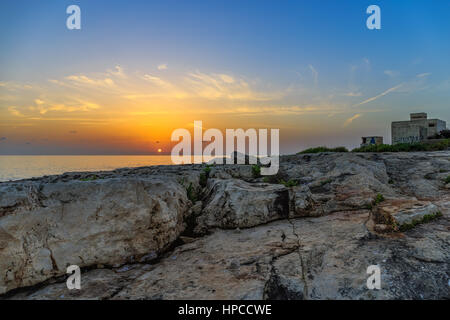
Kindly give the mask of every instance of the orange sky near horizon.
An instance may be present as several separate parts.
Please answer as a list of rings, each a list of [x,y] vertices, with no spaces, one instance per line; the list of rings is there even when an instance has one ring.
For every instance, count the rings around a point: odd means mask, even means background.
[[[342,119],[336,121],[338,126],[346,121],[346,111],[338,105],[314,105],[298,106],[288,104],[285,99],[296,92],[291,88],[275,90],[263,90],[256,80],[252,84],[243,78],[239,78],[226,74],[207,74],[196,72],[171,80],[153,75],[134,72],[128,73],[120,65],[104,73],[71,75],[60,79],[52,79],[38,83],[26,83],[2,82],[2,103],[8,107],[1,109],[1,136],[8,137],[8,142],[16,144],[18,150],[38,146],[45,150],[60,148],[65,153],[65,147],[70,145],[73,150],[84,150],[88,153],[154,154],[161,148],[163,153],[169,153],[174,144],[170,140],[172,131],[179,128],[192,129],[194,120],[202,120],[204,129],[215,128],[222,130],[241,128],[245,129],[278,128],[284,142],[299,145],[299,137],[309,138],[331,133],[321,123],[324,117]]]

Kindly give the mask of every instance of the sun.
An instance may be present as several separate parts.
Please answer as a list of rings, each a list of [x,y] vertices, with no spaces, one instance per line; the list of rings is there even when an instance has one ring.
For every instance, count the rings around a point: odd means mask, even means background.
[[[163,152],[162,151],[162,149],[160,148],[156,151],[159,153]]]

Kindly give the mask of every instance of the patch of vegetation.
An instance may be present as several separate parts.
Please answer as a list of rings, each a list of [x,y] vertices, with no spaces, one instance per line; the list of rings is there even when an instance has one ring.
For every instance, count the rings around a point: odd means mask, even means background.
[[[279,184],[285,185],[283,186],[290,188],[288,187],[293,187],[298,185],[298,182],[291,179],[286,182],[285,180],[281,180],[280,179]]]
[[[382,202],[386,200],[385,199],[383,195],[381,194],[377,194],[374,200],[374,204],[377,205]]]
[[[78,179],[81,181],[93,181],[101,178],[95,175],[91,175],[89,176],[88,176],[84,178]]]
[[[389,179],[388,183],[390,184],[394,184],[394,180],[393,179]]]
[[[446,184],[449,184],[450,182],[450,176],[448,176],[444,179],[444,183]]]
[[[376,152],[380,153],[385,152],[407,152],[430,151],[439,151],[448,149],[450,146],[450,139],[445,140],[434,143],[423,143],[419,142],[415,143],[403,143],[392,145],[381,144],[379,145],[371,145],[353,149],[352,152]]]
[[[254,178],[259,178],[261,175],[261,167],[258,165],[252,165],[252,174]]]
[[[193,203],[195,203],[197,200],[197,196],[194,189],[192,185],[192,183],[190,183],[188,187],[186,189],[188,199]]]
[[[444,173],[448,171],[449,170],[441,169],[440,168],[439,173]]]
[[[427,223],[436,219],[443,216],[442,215],[442,214],[439,210],[437,213],[424,215],[421,219],[417,220],[414,220],[410,223],[406,223],[400,226],[399,230],[402,232],[404,232],[410,230],[416,226],[420,224],[422,224]]]
[[[311,148],[302,151],[296,154],[318,153],[327,152],[348,152],[348,149],[344,147],[329,148],[324,146],[319,147]]]
[[[276,174],[272,175],[265,175],[263,178],[263,182],[273,184],[279,184],[279,181],[283,179],[286,180],[287,178],[287,176],[281,173],[283,172],[279,171]]]
[[[207,181],[208,180],[211,169],[210,165],[207,165],[203,170],[203,172],[201,172],[199,180],[199,184],[203,187],[206,187]]]

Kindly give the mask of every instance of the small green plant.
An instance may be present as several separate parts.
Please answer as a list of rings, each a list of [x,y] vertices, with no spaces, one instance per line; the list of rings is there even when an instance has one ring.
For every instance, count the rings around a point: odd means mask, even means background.
[[[197,196],[194,189],[192,185],[192,183],[190,183],[188,187],[186,189],[188,199],[193,203],[195,203],[197,200]]]
[[[450,182],[450,176],[448,176],[444,179],[444,183],[446,184],[449,184]]]
[[[441,169],[439,171],[440,173],[444,173],[448,171],[449,170]]]
[[[258,165],[253,165],[252,168],[252,174],[254,178],[257,178],[261,176],[261,167]]]
[[[289,188],[289,187],[293,187],[298,185],[298,182],[291,179],[286,182],[285,180],[280,180],[279,183]]]
[[[199,184],[203,187],[205,187],[207,183],[208,178],[211,171],[211,167],[208,165],[207,165],[200,174],[199,180]]]
[[[374,204],[377,205],[382,202],[386,200],[385,199],[383,195],[381,194],[377,194],[374,200]]]
[[[394,180],[393,179],[389,179],[388,183],[390,184],[394,184]]]
[[[412,222],[401,225],[399,229],[402,233],[403,232],[413,229],[416,226],[420,224],[427,223],[436,219],[443,216],[442,215],[442,214],[439,210],[437,213],[424,215],[421,219],[417,220],[413,220]]]
[[[263,178],[263,182],[268,183],[270,183],[270,179],[266,176]]]
[[[332,182],[332,180],[333,179],[329,178],[325,180],[320,183],[321,185],[322,186],[323,186]]]

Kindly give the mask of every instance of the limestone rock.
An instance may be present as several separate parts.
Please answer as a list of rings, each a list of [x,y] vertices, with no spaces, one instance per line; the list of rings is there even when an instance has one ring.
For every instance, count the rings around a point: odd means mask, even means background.
[[[110,265],[119,264],[146,256],[155,257],[177,239],[184,228],[184,219],[189,206],[186,191],[175,180],[157,176],[151,179],[123,178],[100,179],[93,181],[84,181],[76,180],[45,184],[29,183],[24,186],[17,184],[0,184],[0,293],[19,287],[34,285],[51,277],[58,276],[66,273],[66,266],[73,264],[83,267],[99,264]]]
[[[419,201],[415,199],[391,199],[393,200],[388,200],[381,203],[374,208],[374,220],[379,223],[394,227],[393,228],[402,228],[403,226],[422,221],[427,216],[435,216],[439,211],[438,207],[433,203],[426,201]]]
[[[77,293],[70,292],[62,281],[9,297],[13,299],[83,299],[87,298],[130,299],[369,299],[448,299],[450,295],[448,284],[448,263],[450,259],[448,248],[450,220],[450,211],[445,211],[443,220],[429,223],[398,238],[383,238],[371,236],[365,225],[369,215],[368,210],[357,212],[341,212],[326,216],[277,221],[245,230],[219,230],[196,241],[182,245],[167,253],[156,265],[132,265],[124,271],[105,269],[88,271],[82,274],[82,291]],[[382,280],[382,290],[369,290],[366,285],[368,265],[380,265]],[[90,291],[98,286],[97,291]]]
[[[262,183],[255,183],[251,184],[242,180],[232,179],[223,180],[215,179],[210,179],[206,188],[206,198],[202,214],[197,220],[198,226],[198,230],[217,227],[224,228],[247,228],[266,223],[281,218],[287,218],[289,215],[289,192],[283,185],[274,185]]]
[[[448,268],[450,261],[450,194],[442,182],[450,170],[450,151],[435,152],[371,154],[367,153],[316,154],[284,156],[280,158],[280,172],[267,183],[255,177],[249,165],[220,165],[212,166],[204,189],[205,165],[165,166],[118,169],[110,172],[74,173],[0,184],[0,292],[9,292],[0,298],[19,299],[449,299]],[[402,233],[389,233],[389,221],[406,224],[436,210],[443,216]],[[68,291],[65,282],[65,269],[68,264],[83,266],[81,291]],[[375,264],[381,267],[382,290],[367,290],[367,267]],[[377,194],[382,194],[386,200],[368,210]],[[289,187],[279,184],[280,180],[296,182]],[[188,198],[188,188],[196,196]]]

